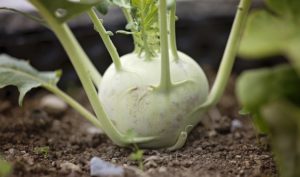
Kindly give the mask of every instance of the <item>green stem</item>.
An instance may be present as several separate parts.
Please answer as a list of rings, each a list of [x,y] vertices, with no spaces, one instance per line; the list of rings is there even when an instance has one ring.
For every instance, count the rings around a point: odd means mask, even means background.
[[[149,48],[148,41],[148,37],[143,31],[142,35],[143,45],[144,46],[145,58],[146,60],[150,60],[151,58],[151,54]]]
[[[129,11],[127,10],[129,9],[123,8],[122,7],[122,11],[128,23],[133,23],[133,19]],[[132,34],[134,45],[134,52],[137,52],[138,51],[137,44],[137,39],[135,35],[136,34]],[[133,31],[131,30],[131,32],[135,32]]]
[[[168,91],[172,85],[171,80],[170,68],[169,55],[168,37],[167,18],[167,9],[166,0],[159,0],[159,11],[160,31],[160,37],[161,57],[161,78],[159,88],[162,91]]]
[[[79,112],[80,114],[91,122],[96,126],[100,128],[102,128],[102,126],[99,121],[95,116],[82,106],[75,100],[71,97],[65,93],[57,87],[52,85],[47,84],[47,85],[42,86],[59,97],[63,100],[73,108]]]
[[[88,14],[95,27],[95,29],[99,32],[100,36],[102,39],[112,59],[114,64],[117,71],[121,70],[122,67],[119,54],[118,53],[116,48],[110,38],[109,35],[105,29],[101,21],[98,17],[96,13],[93,9],[92,9],[88,11]]]
[[[31,3],[38,9],[41,14],[45,19],[60,41],[67,53],[70,58],[73,65],[77,73],[90,102],[98,118],[102,125],[103,129],[106,133],[116,144],[120,145],[124,145],[124,136],[117,130],[109,119],[106,115],[98,97],[96,90],[93,84],[89,75],[90,68],[86,67],[83,61],[89,59],[81,47],[73,34],[66,24],[62,23],[62,24],[58,22],[46,8],[37,0],[31,0]]]
[[[172,53],[173,56],[175,61],[178,61],[179,59],[177,48],[176,39],[176,2],[173,3],[175,4],[171,7],[170,12],[170,23],[169,21],[170,27],[169,26],[170,30],[170,45]]]
[[[240,41],[243,31],[247,17],[247,15],[251,5],[251,0],[241,0],[239,5],[233,25],[223,57],[221,61],[220,67],[215,81],[211,91],[205,104],[211,106],[215,105],[220,99],[225,89],[229,79],[233,66],[237,53]]]
[[[87,68],[89,68],[89,74],[92,81],[97,88],[99,88],[102,78],[101,74],[100,74],[96,68],[91,62],[91,61],[87,56],[85,61],[84,59],[82,62],[82,64]]]

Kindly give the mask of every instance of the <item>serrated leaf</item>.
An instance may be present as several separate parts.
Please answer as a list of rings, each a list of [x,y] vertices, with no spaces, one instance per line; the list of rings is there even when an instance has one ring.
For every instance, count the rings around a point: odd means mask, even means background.
[[[268,57],[276,55],[284,55],[289,58],[294,68],[297,69],[298,74],[300,74],[300,33],[299,29],[300,19],[300,0],[268,0],[267,3],[268,9],[271,9],[273,12],[266,10],[259,10],[254,12],[249,16],[246,27],[245,33],[241,42],[240,53],[243,57],[251,59],[259,59]]]
[[[159,34],[158,11],[157,0],[131,0],[131,8],[130,13],[134,21],[134,22],[127,26],[128,30],[130,26],[130,29],[135,37],[135,45],[138,49],[137,52],[141,54],[143,52],[144,52],[151,57],[155,56],[157,52],[159,49],[160,43]]]
[[[12,85],[17,87],[20,93],[19,100],[19,104],[21,105],[24,97],[27,92],[34,88],[35,88],[48,84],[52,85],[56,85],[59,80],[61,73],[60,71],[52,72],[40,72],[35,69],[31,66],[30,66],[28,62],[16,59],[12,57],[5,54],[1,54],[3,55],[0,55],[0,88],[6,87],[7,86]]]
[[[254,122],[259,129],[263,132],[267,131],[266,130],[266,126],[261,119],[261,115],[260,111],[263,106],[271,102],[281,100],[287,100],[292,103],[300,106],[300,78],[297,74],[294,69],[287,65],[283,65],[275,68],[269,69],[260,69],[244,72],[239,78],[237,82],[237,96],[239,101],[242,105],[245,110],[249,111],[254,118]]]
[[[58,21],[62,23],[67,21],[73,18],[90,9],[94,6],[96,6],[102,2],[104,0],[28,0],[33,3],[37,2],[50,12],[51,15]]]

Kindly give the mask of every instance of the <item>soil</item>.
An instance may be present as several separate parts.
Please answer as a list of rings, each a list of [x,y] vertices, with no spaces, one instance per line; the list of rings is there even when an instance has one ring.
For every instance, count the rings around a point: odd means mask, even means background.
[[[40,107],[40,100],[47,92],[40,91],[27,97],[22,109],[16,104],[14,93],[0,100],[0,154],[14,166],[12,177],[56,177],[75,176],[88,177],[90,168],[89,162],[92,157],[97,156],[105,160],[125,167],[126,176],[174,177],[278,177],[275,167],[269,145],[267,143],[267,138],[263,136],[258,136],[253,128],[249,117],[243,117],[238,114],[239,107],[234,96],[234,77],[232,77],[227,91],[219,105],[210,111],[200,124],[192,131],[185,146],[181,149],[174,152],[169,152],[165,150],[144,150],[144,171],[138,170],[138,164],[128,158],[133,150],[129,148],[121,148],[113,144],[103,133],[95,131],[91,124],[70,108],[63,113],[56,114],[50,113]],[[89,106],[82,91],[78,92],[76,97],[83,105]],[[232,121],[239,122],[243,126],[232,129]]]

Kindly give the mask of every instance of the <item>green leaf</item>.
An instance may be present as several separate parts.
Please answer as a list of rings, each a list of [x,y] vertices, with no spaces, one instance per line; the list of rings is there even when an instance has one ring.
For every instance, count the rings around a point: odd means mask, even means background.
[[[5,177],[9,175],[10,174],[12,170],[12,166],[7,162],[0,157],[0,177]]]
[[[254,123],[262,132],[266,132],[266,125],[264,125],[263,120],[259,120],[262,118],[260,111],[263,106],[271,102],[281,100],[287,100],[292,103],[300,106],[300,78],[293,68],[287,65],[282,65],[274,68],[268,69],[259,69],[245,72],[238,78],[236,92],[237,90],[237,96],[244,109],[248,111],[253,115],[254,119]]]
[[[38,3],[43,6],[43,8],[47,9],[54,18],[58,21],[62,23],[67,21],[73,18],[90,9],[94,6],[96,6],[100,4],[103,0],[29,0],[32,4]]]
[[[146,53],[146,57],[154,57],[159,49],[159,35],[158,12],[158,0],[110,0],[111,2],[119,7],[124,8],[129,12],[128,16],[132,19],[126,26],[126,30],[130,30],[132,35],[134,36],[135,49],[138,54]],[[168,0],[168,5],[173,5],[175,0]],[[123,34],[130,34],[127,32],[123,32]]]
[[[36,22],[46,27],[48,27],[44,20],[31,14],[31,13],[24,12],[13,8],[1,7],[0,6],[0,11],[8,11],[24,16],[24,17]]]
[[[279,101],[277,102],[273,102],[264,106],[261,111],[264,119],[268,125],[270,131],[272,146],[274,152],[276,156],[277,165],[279,168],[280,176],[287,177],[296,177],[300,176],[300,169],[299,171],[300,163],[300,138],[299,140],[300,134],[300,107],[289,102],[285,101]]]
[[[157,0],[131,0],[131,12],[130,10],[131,15],[134,20],[134,22],[128,25],[127,24],[127,29],[130,29],[135,37],[135,44],[138,50],[137,51],[140,55],[143,51],[144,52],[150,57],[151,57],[155,56],[160,46],[159,30],[158,15],[158,11]]]
[[[286,18],[298,18],[299,20],[300,14],[300,1],[298,0],[266,0],[266,4],[273,12],[277,14],[285,17]]]
[[[300,21],[300,0],[267,0],[267,6],[272,12],[265,10],[259,10],[252,13],[249,17],[247,23],[246,28],[241,44],[240,49],[240,53],[243,57],[251,59],[259,59],[277,55],[283,55],[289,58],[295,69],[297,69],[298,74],[300,74],[300,33],[299,29]]]
[[[257,58],[264,57],[281,54],[283,49],[289,41],[287,41],[288,37],[294,35],[293,30],[287,22],[282,20],[278,17],[272,15],[268,12],[264,11],[256,11],[249,16],[248,22],[244,36],[241,43],[240,50],[240,54],[248,58]]]
[[[52,72],[40,72],[30,66],[28,62],[16,59],[10,56],[3,54],[1,55],[0,56],[0,88],[7,87],[5,86],[13,85],[17,87],[20,93],[19,100],[19,104],[22,105],[22,101],[26,93],[32,89],[35,88],[49,84],[52,85],[56,85],[59,80],[61,73],[60,71]]]

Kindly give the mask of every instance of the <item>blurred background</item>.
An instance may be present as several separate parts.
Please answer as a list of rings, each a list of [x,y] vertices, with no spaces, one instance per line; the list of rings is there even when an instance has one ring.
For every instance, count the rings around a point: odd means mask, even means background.
[[[177,14],[179,18],[177,25],[177,35],[178,49],[192,56],[202,66],[208,66],[216,70],[219,65],[231,27],[239,0],[178,0],[178,6]],[[63,69],[64,74],[60,86],[64,87],[79,83],[76,75],[63,49],[56,38],[51,31],[33,21],[27,19],[20,15],[5,11],[0,11],[0,53],[6,53],[15,57],[30,60],[31,64],[40,70],[48,70]],[[92,24],[84,14],[70,22],[70,25],[77,38],[98,69],[102,74],[111,62],[110,58],[97,32],[94,31]],[[116,31],[124,28],[126,24],[123,16],[119,9],[115,8],[111,8],[108,14],[103,17],[106,28],[111,31]],[[131,37],[120,34],[115,34],[112,39],[121,55],[131,52],[133,48]],[[10,7],[35,14],[34,8],[24,0],[0,0],[0,7]],[[239,73],[242,69],[272,64],[274,61],[267,60],[265,61],[253,62],[242,60],[237,61],[234,71]],[[253,8],[258,8],[262,6],[262,0],[254,0]]]

